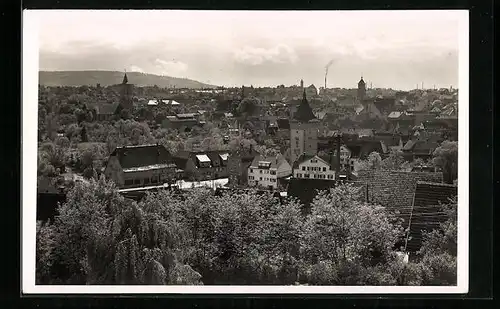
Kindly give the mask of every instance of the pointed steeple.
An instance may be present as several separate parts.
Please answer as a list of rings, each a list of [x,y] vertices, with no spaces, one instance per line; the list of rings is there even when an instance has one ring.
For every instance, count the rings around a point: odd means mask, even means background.
[[[126,72],[125,73],[123,79],[122,84],[127,84],[128,82],[128,78]]]
[[[303,122],[307,122],[311,120],[316,118],[314,115],[312,110],[307,100],[305,88],[303,91],[303,98],[297,109],[296,113],[294,115],[294,119]]]
[[[364,86],[365,84],[364,79],[363,81],[363,76],[361,76],[361,78],[359,82],[358,81],[358,86]]]

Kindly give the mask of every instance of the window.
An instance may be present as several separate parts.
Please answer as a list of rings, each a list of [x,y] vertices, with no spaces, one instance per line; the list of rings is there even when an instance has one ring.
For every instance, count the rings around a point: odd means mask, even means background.
[[[302,166],[302,171],[305,171],[306,169],[306,167],[304,166]]]
[[[262,174],[264,172],[261,170],[259,170],[259,173]]]
[[[318,175],[316,174],[314,174],[314,179],[316,179]]]
[[[253,169],[250,169],[250,173],[253,173]]]
[[[317,160],[313,159],[312,158],[311,163],[317,163]]]
[[[263,181],[262,180],[262,178],[261,176],[259,180]]]
[[[272,175],[276,175],[276,171],[270,171],[271,176]]]
[[[304,174],[304,178],[310,178],[310,174]]]
[[[150,179],[148,178],[144,178],[144,184],[146,185],[150,183]]]
[[[326,167],[323,167],[323,172],[327,171],[326,170]]]
[[[134,179],[134,184],[137,185],[141,184],[141,180],[139,179]]]
[[[310,171],[310,167],[308,165],[307,170],[308,171]]]
[[[158,177],[157,176],[153,176],[152,178],[151,176],[151,183],[158,183]]]
[[[331,175],[328,175],[328,179],[333,179],[333,175],[329,174]]]
[[[276,182],[276,179],[270,179],[271,182]]]
[[[124,183],[126,187],[127,186],[133,185],[133,180],[131,179],[126,179]]]

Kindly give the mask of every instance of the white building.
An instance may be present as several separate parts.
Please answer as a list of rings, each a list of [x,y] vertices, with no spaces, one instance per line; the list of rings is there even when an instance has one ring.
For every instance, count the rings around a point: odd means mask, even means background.
[[[312,156],[310,155],[303,155],[298,158],[293,167],[293,177],[299,179],[314,179],[331,180],[335,180],[336,171],[335,157],[321,157],[317,155]]]
[[[285,158],[281,155],[274,157],[264,157],[259,155],[255,157],[248,169],[248,184],[251,186],[258,186],[265,187],[271,189],[277,189],[279,179],[287,177],[292,174],[292,168]]]

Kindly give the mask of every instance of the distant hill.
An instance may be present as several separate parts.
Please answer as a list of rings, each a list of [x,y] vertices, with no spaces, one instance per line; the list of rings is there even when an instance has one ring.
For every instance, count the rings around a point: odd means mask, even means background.
[[[122,83],[124,73],[116,71],[39,71],[39,84],[46,86],[70,86],[95,85],[99,83],[102,87]],[[181,88],[216,88],[216,86],[205,84],[194,80],[164,76],[135,72],[127,72],[127,75],[129,83],[139,86],[152,86],[156,85],[162,88],[170,87]]]

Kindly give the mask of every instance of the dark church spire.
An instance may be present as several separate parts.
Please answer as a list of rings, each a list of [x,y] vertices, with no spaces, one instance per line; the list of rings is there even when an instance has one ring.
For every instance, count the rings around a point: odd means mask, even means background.
[[[127,84],[128,82],[128,78],[126,72],[125,73],[123,79],[122,84]]]
[[[294,115],[294,119],[303,122],[307,122],[316,118],[314,115],[312,110],[307,100],[306,94],[306,90],[304,88],[303,93],[303,98],[299,105],[295,114]]]

